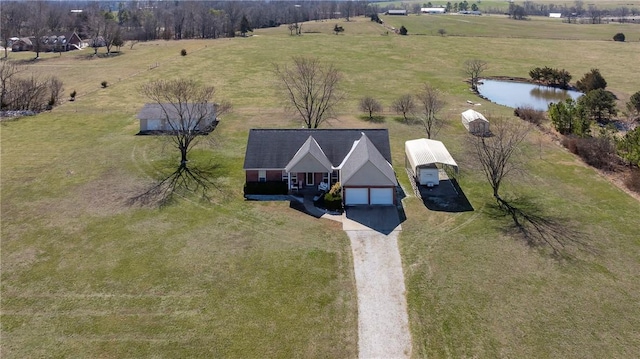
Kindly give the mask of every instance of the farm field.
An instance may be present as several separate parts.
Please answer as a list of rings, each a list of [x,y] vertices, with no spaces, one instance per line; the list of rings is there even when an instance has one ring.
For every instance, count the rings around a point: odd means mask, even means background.
[[[407,26],[410,36],[387,35],[384,28],[363,18],[341,23],[346,32],[333,36],[334,21],[304,23],[303,36],[290,36],[286,27],[257,30],[248,38],[148,42],[122,48],[119,56],[92,58],[89,51],[44,55],[35,63],[30,53],[9,54],[10,60],[23,60],[31,72],[57,75],[64,81],[66,94],[76,89],[79,96],[47,113],[0,123],[1,155],[1,357],[6,358],[45,357],[172,357],[278,358],[301,357],[357,358],[357,303],[349,239],[338,223],[312,218],[283,202],[248,202],[242,198],[244,152],[249,128],[297,128],[301,124],[283,109],[282,97],[277,94],[273,63],[285,63],[292,55],[312,55],[336,64],[343,74],[342,89],[346,96],[337,118],[328,122],[324,128],[389,128],[395,172],[408,195],[403,201],[406,217],[399,240],[405,276],[414,357],[535,357],[539,358],[632,357],[640,350],[640,203],[537,130],[530,134],[524,149],[526,176],[511,178],[503,187],[508,198],[524,198],[543,213],[560,221],[571,238],[557,256],[547,246],[531,247],[510,230],[510,220],[495,213],[491,191],[481,173],[471,167],[472,160],[465,146],[466,134],[458,116],[472,99],[487,117],[512,116],[512,110],[478,99],[469,91],[461,66],[470,57],[488,61],[487,76],[527,77],[529,69],[539,66],[565,68],[577,79],[592,68],[599,68],[610,88],[622,102],[639,89],[640,78],[630,70],[640,57],[640,26],[572,25],[533,20],[520,27],[501,17],[466,18],[413,16],[398,18],[382,17],[388,26]],[[191,155],[193,165],[212,168],[214,175],[210,201],[187,195],[162,208],[129,206],[127,200],[176,167],[180,156],[164,139],[138,135],[137,113],[146,102],[138,89],[150,79],[188,77],[216,86],[219,97],[230,101],[235,108]],[[448,104],[442,114],[448,122],[435,138],[444,142],[460,166],[459,182],[474,211],[459,213],[429,211],[412,193],[404,168],[404,141],[423,136],[421,128],[399,122],[388,108],[395,97],[418,90],[425,81],[440,89]],[[357,104],[361,96],[374,96],[386,106],[384,123],[361,121]],[[610,38],[621,30],[633,41],[618,44]],[[444,26],[450,36],[431,34]]]

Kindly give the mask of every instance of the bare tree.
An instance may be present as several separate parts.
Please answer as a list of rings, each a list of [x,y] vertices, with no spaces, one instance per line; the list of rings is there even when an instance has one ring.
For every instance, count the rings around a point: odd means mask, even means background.
[[[368,96],[366,96],[360,100],[359,107],[363,112],[367,112],[369,115],[369,119],[372,120],[374,114],[379,112],[382,111],[382,106],[379,101],[378,101],[372,97]]]
[[[274,64],[274,73],[283,86],[288,102],[299,115],[307,128],[318,128],[326,119],[331,117],[342,96],[338,91],[338,85],[341,75],[333,64],[322,65],[318,58],[312,57],[294,56],[292,59],[293,63],[291,66]]]
[[[210,178],[213,174],[209,171],[200,168],[188,166],[188,154],[202,136],[209,134],[215,127],[214,119],[230,109],[230,104],[215,104],[211,102],[216,94],[213,86],[201,86],[193,80],[179,79],[176,80],[160,80],[149,82],[141,87],[141,93],[159,106],[164,116],[165,123],[169,126],[168,136],[179,151],[181,156],[180,164],[176,170],[143,193],[130,199],[131,204],[137,203],[146,204],[152,203],[167,204],[177,190],[183,190],[189,192],[201,191],[203,198],[207,198],[208,189],[213,183]]]
[[[479,59],[471,59],[464,62],[464,73],[470,77],[471,82],[472,90],[477,91],[478,80],[482,73],[487,69],[488,65],[486,61]]]
[[[397,113],[402,113],[405,123],[407,123],[408,119],[407,115],[415,111],[416,107],[415,101],[413,96],[409,94],[406,94],[401,96],[394,101],[392,105],[392,109]]]
[[[4,48],[4,54],[5,60],[8,56],[8,50],[11,37],[18,36],[17,24],[15,24],[15,20],[18,19],[19,10],[17,3],[11,2],[0,2],[0,38],[2,41],[2,45]]]
[[[211,120],[229,109],[229,105],[213,105],[212,101],[216,90],[211,86],[201,86],[193,80],[178,79],[176,80],[160,80],[149,82],[141,87],[141,93],[149,99],[158,104],[161,108],[167,124],[170,128],[170,137],[176,148],[180,151],[181,156],[180,167],[187,167],[187,155],[196,143],[199,137],[209,133],[212,129],[207,127]]]
[[[520,147],[526,138],[532,127],[529,123],[509,121],[503,118],[492,119],[492,132],[490,136],[477,136],[469,135],[469,148],[473,153],[482,171],[492,188],[494,197],[497,203],[495,217],[501,217],[507,215],[513,220],[513,226],[504,228],[509,232],[514,228],[530,246],[547,246],[552,249],[555,255],[566,256],[563,249],[570,244],[584,250],[592,251],[591,245],[585,240],[585,234],[577,231],[561,218],[547,214],[533,201],[526,197],[515,198],[510,200],[502,197],[499,191],[504,179],[513,174],[522,170],[521,159],[518,155]]]
[[[53,108],[59,101],[60,95],[63,90],[63,82],[54,76],[42,78],[35,75],[25,76],[20,76],[20,73],[24,71],[23,67],[13,62],[5,60],[0,63],[0,109],[5,110],[19,110],[40,111]]]
[[[492,188],[494,197],[500,206],[508,206],[508,203],[500,197],[499,190],[504,179],[519,168],[519,162],[515,160],[514,155],[518,151],[519,147],[530,131],[530,125],[519,122],[509,122],[505,119],[499,119],[492,120],[491,136],[470,136],[471,148],[485,176]]]
[[[9,96],[7,96],[11,94],[11,81],[14,76],[24,70],[24,68],[12,61],[5,60],[0,63],[0,108],[3,109],[9,106]]]
[[[39,53],[44,50],[44,46],[42,38],[45,34],[46,28],[46,24],[48,13],[48,7],[46,2],[38,0],[32,3],[30,11],[31,11],[31,15],[29,18],[29,27],[34,37],[33,45],[33,49],[36,53],[36,59],[39,58]]]
[[[119,35],[120,27],[116,21],[112,20],[107,20],[107,21],[104,27],[103,34],[104,42],[106,49],[106,55],[110,55],[112,47],[114,46],[114,43]]]
[[[55,106],[59,103],[61,95],[64,90],[63,83],[61,80],[56,77],[52,77],[48,79],[49,94],[48,107],[51,108]]]
[[[420,112],[417,116],[422,124],[429,139],[436,135],[442,126],[442,120],[437,117],[438,113],[444,108],[445,103],[439,90],[427,83],[423,87],[422,91],[417,94],[417,97],[420,103],[419,108]]]

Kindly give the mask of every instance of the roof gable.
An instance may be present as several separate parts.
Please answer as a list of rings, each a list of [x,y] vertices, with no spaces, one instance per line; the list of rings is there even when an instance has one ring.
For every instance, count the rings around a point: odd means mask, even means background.
[[[480,113],[474,110],[470,109],[469,109],[461,113],[462,121],[462,122],[467,124],[474,121],[478,120],[484,122],[488,122],[488,120]]]
[[[288,172],[321,172],[322,169],[325,172],[332,172],[332,165],[318,144],[312,136],[307,139],[284,169]]]
[[[354,142],[352,149],[344,159],[339,167],[341,170],[341,182],[342,186],[353,185],[372,184],[372,182],[381,182],[376,184],[396,185],[397,181],[391,164],[385,159],[375,146],[363,132],[359,141]]]

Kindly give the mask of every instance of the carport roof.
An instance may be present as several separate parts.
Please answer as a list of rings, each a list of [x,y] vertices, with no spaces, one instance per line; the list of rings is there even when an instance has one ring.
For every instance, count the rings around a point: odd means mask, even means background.
[[[424,138],[420,139],[405,141],[405,151],[413,167],[417,167],[430,164],[439,163],[454,167],[457,173],[458,166],[442,142]]]

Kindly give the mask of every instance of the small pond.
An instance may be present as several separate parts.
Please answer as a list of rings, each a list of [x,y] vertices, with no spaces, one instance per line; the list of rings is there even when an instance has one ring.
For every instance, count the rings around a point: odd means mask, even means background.
[[[556,103],[564,100],[570,97],[575,100],[583,94],[577,91],[561,89],[523,82],[483,79],[478,86],[478,90],[481,95],[491,101],[498,104],[514,108],[526,106],[529,106],[537,110],[547,111],[549,103]]]

